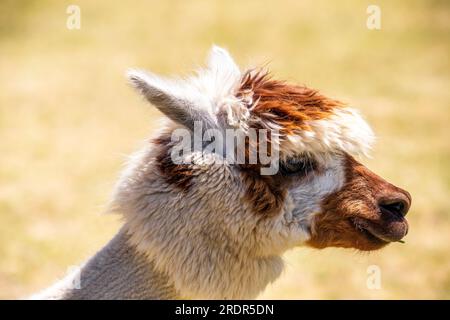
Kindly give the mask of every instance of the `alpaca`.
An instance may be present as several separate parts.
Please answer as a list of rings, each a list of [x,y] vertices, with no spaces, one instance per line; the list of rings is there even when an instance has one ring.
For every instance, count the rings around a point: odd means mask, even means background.
[[[357,111],[310,88],[273,79],[266,71],[258,69],[241,71],[225,48],[213,47],[206,66],[194,76],[182,79],[169,79],[138,70],[128,72],[130,83],[168,118],[160,132],[130,159],[118,182],[112,198],[110,210],[123,215],[124,223],[117,235],[78,271],[33,297],[42,299],[253,299],[270,283],[276,280],[283,269],[282,255],[287,250],[298,246],[355,248],[364,251],[377,250],[392,242],[400,241],[407,234],[408,225],[404,217],[412,203],[409,193],[385,181],[357,161],[355,157],[367,154],[374,139],[371,129]],[[173,134],[181,130],[189,138],[207,133],[210,129],[220,133],[231,128],[244,133],[254,129],[270,133],[268,155],[277,154],[275,170],[269,174],[262,172],[269,166],[258,159],[252,163],[233,163],[228,156],[232,149],[219,147],[213,153],[205,144],[185,143],[193,149],[180,157],[185,161],[173,161],[174,150],[179,147]],[[241,144],[247,160],[252,151],[262,147],[263,139]],[[75,277],[79,277],[80,287],[74,288],[72,284]]]

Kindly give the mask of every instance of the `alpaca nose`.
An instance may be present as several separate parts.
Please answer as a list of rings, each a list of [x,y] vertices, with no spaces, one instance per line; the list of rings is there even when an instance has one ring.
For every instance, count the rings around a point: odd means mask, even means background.
[[[385,216],[385,218],[393,218],[402,219],[407,213],[410,207],[411,203],[411,198],[410,194],[406,191],[396,187],[396,191],[390,193],[390,194],[383,197],[379,199],[378,204],[381,214]]]

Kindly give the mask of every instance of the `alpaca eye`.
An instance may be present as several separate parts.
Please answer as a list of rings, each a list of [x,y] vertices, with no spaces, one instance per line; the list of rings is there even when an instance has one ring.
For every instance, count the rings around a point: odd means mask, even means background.
[[[280,172],[284,175],[300,175],[305,176],[316,169],[317,165],[314,160],[307,157],[297,157],[295,158],[290,158],[280,163]]]

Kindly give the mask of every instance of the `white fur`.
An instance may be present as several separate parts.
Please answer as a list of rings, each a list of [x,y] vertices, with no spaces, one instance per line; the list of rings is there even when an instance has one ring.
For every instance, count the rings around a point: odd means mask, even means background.
[[[327,160],[321,164],[323,171],[321,174],[317,174],[297,185],[295,185],[291,188],[290,193],[297,205],[293,211],[293,215],[302,218],[301,225],[306,228],[310,227],[313,216],[321,212],[320,203],[326,196],[335,192],[342,188],[345,181],[345,175],[343,163],[343,158],[336,156],[332,158],[328,157],[320,157]]]
[[[336,108],[331,116],[325,119],[308,121],[305,125],[307,130],[298,130],[292,134],[280,137],[280,152],[285,156],[290,156],[301,153],[305,153],[317,156],[329,153],[346,153],[358,156],[368,156],[370,150],[375,138],[373,132],[367,123],[364,121],[359,112],[352,108],[344,107],[346,108]],[[271,122],[265,125],[265,126],[275,130],[281,129]]]

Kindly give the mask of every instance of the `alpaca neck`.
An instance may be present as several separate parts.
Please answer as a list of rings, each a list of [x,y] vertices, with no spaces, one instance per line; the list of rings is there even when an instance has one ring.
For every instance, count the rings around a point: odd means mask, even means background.
[[[35,298],[52,299],[172,299],[179,298],[177,292],[170,283],[168,277],[154,270],[153,264],[143,255],[135,250],[135,248],[128,243],[128,237],[125,231],[121,230],[109,243],[83,266],[81,268],[78,275],[71,275],[59,282],[53,287],[44,292]],[[79,285],[74,288],[78,281]]]

